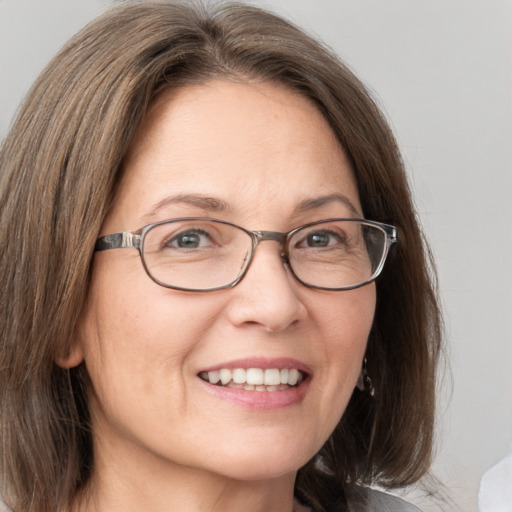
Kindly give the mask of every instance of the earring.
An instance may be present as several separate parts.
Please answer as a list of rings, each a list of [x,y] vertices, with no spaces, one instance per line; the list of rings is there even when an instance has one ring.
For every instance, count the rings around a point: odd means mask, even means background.
[[[362,391],[364,391],[373,397],[375,393],[375,389],[373,385],[372,381],[368,374],[367,369],[367,358],[365,357],[362,365],[362,369],[357,382],[357,388]]]

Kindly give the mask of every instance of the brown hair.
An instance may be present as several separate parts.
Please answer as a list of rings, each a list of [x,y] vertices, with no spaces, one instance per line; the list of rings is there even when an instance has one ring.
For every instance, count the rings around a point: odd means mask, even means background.
[[[353,165],[365,217],[398,226],[399,241],[377,283],[377,309],[367,351],[368,371],[377,390],[374,399],[356,389],[340,423],[317,457],[299,471],[295,493],[316,510],[326,510],[342,499],[348,483],[379,484],[388,487],[406,486],[418,480],[430,467],[433,435],[435,374],[440,345],[440,319],[429,255],[417,221],[399,152],[385,120],[359,80],[324,47],[278,16],[244,4],[222,4],[212,8],[184,3],[130,3],[107,12],[75,36],[37,79],[0,151],[0,234],[3,292],[0,297],[1,491],[7,504],[17,511],[46,512],[66,508],[88,479],[93,463],[86,396],[87,379],[83,367],[64,371],[53,361],[69,351],[79,315],[86,298],[95,241],[114,194],[123,160],[150,104],[161,91],[224,76],[239,79],[254,78],[280,82],[310,98],[328,120]]]

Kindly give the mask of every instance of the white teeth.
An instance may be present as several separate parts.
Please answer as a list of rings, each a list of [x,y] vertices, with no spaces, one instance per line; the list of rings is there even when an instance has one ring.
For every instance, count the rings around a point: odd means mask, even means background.
[[[220,379],[222,384],[225,385],[232,380],[232,374],[231,370],[227,369],[221,369],[220,372]]]
[[[296,385],[299,379],[299,371],[296,369],[291,369],[289,370],[288,379],[288,384],[292,386]]]
[[[246,382],[249,384],[252,384],[252,382],[246,381],[246,370],[241,368],[237,369],[232,370],[232,378],[233,382],[238,384],[242,384]]]
[[[216,384],[221,380],[220,373],[219,371],[212,371],[208,372],[208,379],[211,384]]]
[[[251,385],[255,385],[255,386],[264,384],[264,373],[262,369],[256,368],[249,368],[246,373],[247,375],[247,383]]]
[[[303,376],[299,370],[295,369],[271,369],[251,368],[247,369],[241,368],[232,369],[223,369],[200,373],[201,378],[215,385],[231,386],[250,391],[279,391],[287,389],[298,384],[303,380]]]
[[[281,384],[280,371],[281,370],[275,369],[266,369],[264,375],[264,384],[267,386],[276,386],[280,384]]]

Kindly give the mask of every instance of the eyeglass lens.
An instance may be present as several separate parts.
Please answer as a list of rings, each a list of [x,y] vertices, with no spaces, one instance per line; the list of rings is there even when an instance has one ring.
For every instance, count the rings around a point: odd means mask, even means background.
[[[151,227],[144,235],[142,250],[144,263],[148,272],[156,281],[168,286],[191,290],[207,290],[229,286],[243,274],[249,263],[254,245],[253,237],[241,228],[220,222],[205,220],[174,220]],[[299,280],[310,286],[331,289],[357,286],[371,279],[380,268],[387,249],[385,231],[379,227],[359,221],[337,220],[306,226],[294,231],[289,235],[285,249],[291,269]]]

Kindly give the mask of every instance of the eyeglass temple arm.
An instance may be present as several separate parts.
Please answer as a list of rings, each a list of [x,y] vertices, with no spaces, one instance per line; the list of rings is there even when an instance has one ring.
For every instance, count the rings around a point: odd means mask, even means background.
[[[394,226],[388,225],[384,225],[385,227],[386,232],[387,236],[387,242],[389,246],[391,246],[396,243],[397,243],[398,239],[398,231],[396,227]]]
[[[124,232],[111,234],[101,237],[96,241],[95,248],[96,252],[120,248],[129,248],[133,247],[138,249],[140,246],[140,242],[141,236],[127,231]]]

